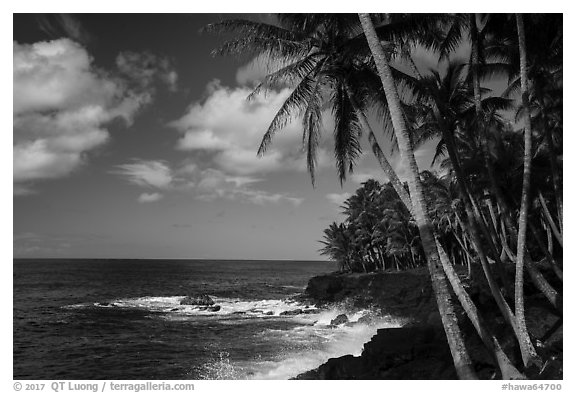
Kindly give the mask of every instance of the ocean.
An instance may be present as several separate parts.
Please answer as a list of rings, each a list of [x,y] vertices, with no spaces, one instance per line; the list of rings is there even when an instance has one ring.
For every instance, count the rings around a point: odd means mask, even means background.
[[[349,354],[360,355],[363,345],[381,327],[398,325],[386,317],[368,325],[358,323],[332,327],[329,322],[340,313],[346,313],[352,323],[371,310],[346,310],[343,305],[298,315],[280,315],[286,311],[306,308],[293,298],[304,291],[310,277],[335,270],[331,262],[279,261],[165,260],[17,260],[13,261],[13,339],[13,379],[136,379],[140,380],[215,379],[288,379],[300,373],[317,367],[330,358]],[[180,306],[180,299],[189,294],[208,294],[220,307],[219,311],[200,310],[197,306]]]

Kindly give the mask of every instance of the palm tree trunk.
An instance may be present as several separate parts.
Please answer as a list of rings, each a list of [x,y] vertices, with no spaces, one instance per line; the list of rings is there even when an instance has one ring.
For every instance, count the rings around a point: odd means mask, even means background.
[[[515,317],[498,286],[494,278],[487,258],[481,246],[477,246],[480,242],[478,231],[476,227],[474,227],[475,222],[473,217],[473,215],[469,225],[465,225],[461,220],[460,224],[470,235],[472,244],[480,260],[481,265],[492,295],[502,315],[510,326],[516,331]],[[467,205],[466,210],[467,214],[472,215],[471,207]]]
[[[541,222],[542,226],[545,228],[547,241],[547,251],[551,256],[554,252],[553,237],[552,232],[549,225],[548,224],[545,219],[542,219]]]
[[[515,367],[503,350],[495,335],[491,332],[483,320],[472,300],[464,289],[459,277],[449,260],[440,242],[437,239],[436,242],[441,261],[449,281],[455,293],[478,334],[485,345],[496,360],[502,375],[502,379],[527,379]]]
[[[558,278],[563,282],[563,272],[554,259],[554,258],[549,249],[546,248],[546,247],[538,235],[536,229],[532,223],[528,223],[533,236],[535,238],[540,249],[545,255],[545,258],[548,262],[552,268]],[[547,240],[550,241],[551,235],[550,231],[547,229],[549,239]]]
[[[527,328],[525,318],[524,293],[524,270],[526,250],[526,234],[528,214],[531,170],[532,136],[531,121],[529,111],[526,48],[523,18],[522,14],[516,14],[516,19],[518,34],[520,58],[520,73],[521,81],[522,103],[526,111],[525,129],[524,136],[524,161],[523,180],[519,220],[515,288],[515,312],[518,328],[521,335],[520,344],[524,365],[527,367],[534,363],[540,366],[540,362],[530,339]]]
[[[519,342],[523,360],[525,365],[532,363],[538,363],[539,359],[529,336],[525,322],[523,299],[523,264],[519,267],[517,263],[516,268],[515,293],[515,305],[516,311],[521,307],[521,313],[520,320],[516,314],[515,323],[517,327],[515,330],[516,335]],[[471,42],[471,67],[474,97],[474,101],[477,121],[486,141],[488,140],[481,108],[481,98],[479,72],[479,40],[475,14],[469,14]],[[509,211],[507,205],[496,180],[493,166],[487,150],[486,142],[482,144],[481,148],[488,173],[491,185],[498,203],[505,210],[504,214],[508,224],[509,218],[507,214]]]
[[[359,14],[360,20],[382,82],[398,144],[399,150],[405,164],[409,169],[409,175],[408,184],[413,205],[413,213],[419,229],[422,243],[426,254],[433,287],[447,339],[458,375],[462,379],[477,379],[472,363],[464,342],[458,323],[445,274],[440,263],[431,224],[426,207],[418,169],[402,113],[400,102],[387,59],[381,46],[369,14]]]
[[[344,85],[351,104],[363,129],[368,133],[368,140],[371,145],[373,153],[382,169],[388,178],[401,200],[410,211],[412,210],[412,204],[408,193],[380,147],[375,134],[365,114],[359,106],[349,85],[348,85],[346,81]]]
[[[562,235],[561,234],[552,217],[548,208],[545,200],[541,192],[539,190],[539,200],[544,216],[561,247],[563,247]]]
[[[562,231],[563,215],[563,205],[562,188],[560,185],[559,173],[558,168],[556,162],[556,155],[554,149],[551,132],[550,128],[546,128],[545,133],[546,142],[548,146],[549,152],[549,159],[552,176],[554,191],[556,199],[557,205],[558,216],[560,231]]]

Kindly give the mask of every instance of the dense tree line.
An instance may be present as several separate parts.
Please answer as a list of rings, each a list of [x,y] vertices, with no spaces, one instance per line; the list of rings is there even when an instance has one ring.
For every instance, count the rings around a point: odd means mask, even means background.
[[[487,349],[495,356],[503,379],[526,378],[528,369],[541,369],[548,359],[537,351],[525,324],[524,283],[530,279],[560,314],[562,310],[561,288],[554,288],[541,273],[540,264],[547,264],[562,281],[563,213],[562,174],[562,15],[504,14],[278,14],[272,24],[245,20],[227,20],[207,26],[207,32],[234,33],[216,52],[225,55],[245,55],[270,61],[270,72],[255,89],[253,94],[290,85],[293,89],[264,134],[258,154],[264,154],[275,134],[294,118],[302,119],[302,142],[313,183],[323,115],[329,109],[335,121],[333,131],[336,165],[342,183],[354,168],[362,150],[363,134],[389,182],[382,185],[374,181],[365,182],[343,206],[346,218],[342,223],[333,223],[325,232],[323,251],[347,270],[405,269],[425,264],[428,268],[442,321],[459,378],[477,378],[454,311],[455,301],[460,303]],[[522,364],[512,362],[477,309],[455,271],[454,264],[480,265],[493,297],[522,354]],[[419,169],[413,152],[426,141],[437,142],[434,160],[442,168],[443,177]],[[383,140],[399,154],[407,175],[401,181],[383,152]],[[423,50],[436,54],[439,60],[435,69],[422,69],[413,59],[414,52]],[[506,87],[500,95],[488,88],[494,80],[505,81]],[[516,267],[513,281],[504,273],[507,263]],[[463,58],[455,58],[456,50],[467,53]]]

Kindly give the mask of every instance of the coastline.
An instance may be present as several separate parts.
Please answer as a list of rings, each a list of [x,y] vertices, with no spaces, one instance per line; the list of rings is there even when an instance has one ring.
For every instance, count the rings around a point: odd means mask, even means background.
[[[364,346],[360,356],[347,355],[330,359],[315,369],[300,374],[292,379],[421,379],[457,379],[426,268],[414,270],[343,274],[333,273],[312,277],[301,298],[318,306],[326,306],[332,304],[346,304],[350,309],[363,308],[378,310],[383,314],[408,321],[401,328],[379,328],[377,332]],[[562,379],[563,371],[562,358],[563,347],[562,326],[547,338],[547,333],[562,316],[554,312],[530,282],[526,284],[527,323],[531,334],[538,344],[538,350],[553,355],[553,359],[539,375],[532,375],[526,370],[529,379]],[[508,330],[491,297],[486,283],[481,280],[466,280],[466,273],[463,268],[459,272],[473,300],[484,317],[494,321],[497,327],[495,333],[507,352],[515,362],[520,360],[512,333]],[[494,379],[500,377],[497,365],[483,345],[462,309],[457,307],[458,318],[479,377],[483,379]],[[553,275],[543,267],[543,273],[553,281]],[[481,277],[481,271],[474,271],[477,277]]]

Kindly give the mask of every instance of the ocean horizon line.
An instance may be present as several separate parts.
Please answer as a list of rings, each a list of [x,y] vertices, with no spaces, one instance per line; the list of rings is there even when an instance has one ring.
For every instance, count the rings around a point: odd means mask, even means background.
[[[20,260],[85,260],[96,260],[109,261],[114,260],[133,261],[137,261],[141,260],[146,261],[207,261],[228,261],[251,262],[267,262],[265,261],[275,262],[279,261],[286,262],[332,262],[325,259],[321,260],[317,259],[285,259],[281,258],[269,259],[243,258],[130,258],[112,257],[108,258],[96,257],[13,257],[13,261]]]

